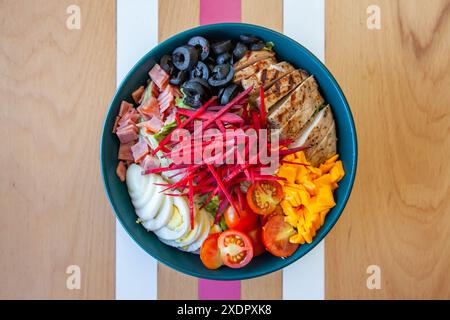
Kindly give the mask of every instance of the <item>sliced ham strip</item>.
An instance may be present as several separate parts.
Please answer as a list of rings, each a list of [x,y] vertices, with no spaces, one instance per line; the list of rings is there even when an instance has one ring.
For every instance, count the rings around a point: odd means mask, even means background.
[[[118,123],[119,126],[124,126],[125,123],[131,124],[130,123],[136,124],[138,121],[140,117],[140,115],[138,114],[132,114],[128,115],[127,113],[127,115],[121,118]]]
[[[132,93],[132,97],[136,104],[139,104],[141,100],[143,94],[145,90],[145,88],[144,86],[140,86],[139,88]]]
[[[145,171],[146,170],[158,168],[161,166],[160,160],[156,157],[149,154],[147,154],[143,160],[142,159],[141,165]]]
[[[169,81],[169,75],[158,65],[160,64],[155,64],[153,68],[150,70],[149,75],[152,81],[157,85],[160,90],[160,91],[164,91]]]
[[[171,123],[175,121],[176,119],[177,108],[173,107],[169,109],[166,114],[167,114],[164,124],[166,125]]]
[[[126,179],[126,174],[127,168],[126,170],[125,162],[121,161],[120,160],[116,169],[116,173],[120,180],[120,181],[124,182]]]
[[[127,102],[128,101],[122,101],[119,112],[118,116],[121,117],[125,115],[129,110],[133,109],[133,105],[132,104]]]
[[[137,124],[137,127],[143,127],[147,129],[151,132],[156,133],[160,131],[164,124],[161,120],[155,117],[152,117],[150,120],[143,122]]]
[[[127,130],[122,129],[117,131],[116,133],[121,143],[128,143],[137,140],[138,136],[137,130],[136,130],[132,128],[130,129],[125,129]]]
[[[161,118],[161,117],[158,100],[155,97],[151,96],[151,97],[141,104],[137,109],[137,110],[142,117],[146,120],[148,120],[152,118],[153,117]]]
[[[121,118],[118,116],[117,115],[113,126],[112,132],[115,133],[116,133],[117,128],[119,124],[119,122]]]
[[[163,113],[168,109],[173,106],[174,106],[175,102],[174,91],[172,86],[168,85],[167,85],[164,91],[160,94],[158,98],[158,102],[160,106],[160,112]]]
[[[122,131],[126,131],[131,130],[137,133],[138,132],[138,128],[137,128],[136,124],[132,123],[130,124],[128,124],[124,126],[119,126],[118,130],[117,128],[117,133]]]
[[[130,113],[130,112],[126,114],[119,120],[118,124],[119,126],[123,126],[124,123],[137,123],[140,117],[139,112],[138,114],[136,110],[134,113]],[[135,110],[134,108],[133,110]]]
[[[122,142],[119,147],[118,155],[118,159],[121,160],[130,161],[134,161],[133,154],[132,156],[131,146],[134,145],[134,142],[123,144]]]
[[[120,130],[122,128],[126,127],[130,125],[134,125],[137,123],[131,119],[127,119],[124,121],[119,121],[119,125],[117,129]]]
[[[131,151],[135,162],[138,163],[142,161],[147,154],[149,154],[149,149],[148,145],[145,140],[141,139],[141,140],[131,147]]]
[[[174,96],[177,98],[179,98],[183,97],[183,95],[181,91],[178,87],[174,86],[173,88],[172,86]]]

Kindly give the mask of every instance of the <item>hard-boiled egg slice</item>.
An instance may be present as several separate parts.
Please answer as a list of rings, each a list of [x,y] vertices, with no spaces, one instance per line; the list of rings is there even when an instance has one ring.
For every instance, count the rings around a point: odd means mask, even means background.
[[[201,212],[197,213],[196,212],[194,223],[194,229],[190,229],[184,237],[174,240],[168,240],[160,239],[162,242],[170,246],[177,247],[181,247],[190,245],[193,242],[198,238],[201,232],[206,221],[203,214]]]
[[[203,227],[202,231],[197,239],[193,243],[186,247],[182,247],[183,250],[190,252],[195,252],[200,248],[202,244],[205,240],[208,237],[211,226],[213,223],[213,217],[205,211],[201,211],[204,213],[205,219],[205,223]]]
[[[143,169],[139,165],[135,164],[131,164],[128,168],[126,174],[126,182],[129,194],[132,198],[141,195],[147,188],[149,181],[149,176],[145,175],[144,177],[141,173]]]
[[[153,187],[152,191],[153,191],[152,195],[145,204],[141,207],[136,209],[136,214],[144,221],[154,219],[160,210],[162,206],[163,201],[166,196],[161,191],[163,187],[155,185],[155,183],[163,183],[163,181],[160,177],[156,175],[154,184],[152,182]]]
[[[158,237],[165,240],[175,240],[183,237],[187,234],[190,229],[190,212],[189,207],[185,198],[180,196],[170,197],[168,198],[173,198],[173,205],[174,205],[172,217],[170,221],[164,227],[154,232]]]
[[[166,225],[170,220],[172,216],[173,212],[173,197],[163,195],[163,202],[161,207],[158,213],[154,219],[150,219],[142,222],[142,226],[149,231],[154,231],[159,229]]]
[[[155,183],[161,183],[160,177],[158,175],[154,174],[150,174],[149,176],[148,174],[149,180],[149,182],[147,187],[143,194],[138,197],[132,198],[132,202],[136,210],[141,209],[150,201],[154,202],[155,200],[156,199],[160,201],[162,201],[162,199],[158,198],[154,198],[158,195],[157,189],[157,185],[156,187]]]

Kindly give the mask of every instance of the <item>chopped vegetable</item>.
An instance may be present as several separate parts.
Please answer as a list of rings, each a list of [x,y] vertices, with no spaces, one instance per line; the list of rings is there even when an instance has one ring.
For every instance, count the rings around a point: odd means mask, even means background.
[[[255,229],[257,227],[258,219],[257,215],[247,208],[241,209],[237,214],[233,207],[229,206],[226,210],[223,216],[227,225],[230,229],[237,230],[245,232]]]
[[[175,121],[173,122],[172,122],[163,126],[158,133],[154,134],[153,136],[157,141],[161,141],[162,140],[170,134],[177,126],[177,122]]]
[[[218,239],[218,246],[221,253],[223,263],[229,267],[234,268],[241,268],[248,264],[252,260],[253,256],[253,248],[252,243],[249,237],[243,233],[239,231],[233,230],[228,230],[221,233]]]
[[[290,237],[292,237],[296,232],[294,228],[291,225],[284,221],[284,217],[280,215],[275,215],[269,219],[263,228],[263,242],[266,249],[272,254],[279,257],[285,258],[291,256],[297,249],[299,245],[295,243],[290,242]]]
[[[284,177],[287,181],[281,182],[284,194],[284,200],[280,203],[286,218],[286,222],[295,228],[296,232],[290,237],[290,242],[302,244],[307,243],[311,243],[318,229],[323,225],[326,216],[330,209],[335,206],[333,194],[333,190],[338,187],[338,182],[344,177],[345,173],[341,161],[337,161],[338,155],[333,156],[324,163],[318,168],[311,166],[307,160],[303,151],[301,151],[284,158],[277,174],[280,177]]]
[[[175,100],[175,105],[179,108],[191,110],[195,110],[194,108],[184,103],[184,100],[185,94],[183,89],[181,89],[181,93],[183,94],[183,97],[176,97]]]
[[[220,251],[218,247],[218,239],[221,233],[214,233],[209,236],[203,243],[200,250],[200,258],[205,267],[209,269],[216,269],[220,268],[223,264],[223,262]]]
[[[217,212],[219,205],[219,199],[217,195],[215,195],[206,203],[204,208],[209,212],[214,214],[214,216]]]
[[[251,209],[256,213],[265,215],[272,213],[283,198],[283,190],[281,185],[278,181],[270,180],[265,181],[258,181],[251,185],[247,192],[247,202]]]
[[[267,42],[266,42],[264,47],[263,50],[270,51],[272,51],[274,46],[276,45],[273,42],[269,41]]]
[[[253,254],[255,257],[260,255],[264,253],[266,251],[265,247],[263,243],[263,237],[262,239],[263,232],[261,226],[257,225],[253,230],[250,230],[246,233],[250,239],[252,243],[253,249]]]

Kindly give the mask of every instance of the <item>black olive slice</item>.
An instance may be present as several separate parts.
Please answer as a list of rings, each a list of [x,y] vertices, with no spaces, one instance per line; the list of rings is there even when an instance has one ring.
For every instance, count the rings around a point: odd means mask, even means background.
[[[200,61],[199,61],[191,71],[190,75],[192,79],[193,78],[201,78],[206,80],[208,79],[210,75],[210,71],[209,68],[204,62]]]
[[[174,68],[174,66],[172,62],[172,56],[170,55],[165,55],[160,59],[160,63],[161,68],[165,71],[170,75],[172,75]]]
[[[195,108],[197,108],[201,107],[203,103],[199,95],[189,96],[186,95],[183,100],[183,101],[185,104]]]
[[[173,75],[172,76],[169,80],[169,82],[170,84],[180,86],[187,78],[187,72],[183,70],[184,71],[179,70],[175,70]]]
[[[232,49],[232,44],[231,40],[226,40],[224,41],[217,42],[213,44],[212,43],[212,48],[213,52],[217,55],[227,52]]]
[[[181,87],[185,95],[184,102],[189,105],[193,107],[200,107],[202,104],[209,96],[208,88],[204,87],[198,80],[202,81],[200,78],[196,78],[196,80],[193,79],[185,82],[183,84]]]
[[[219,101],[221,105],[225,105],[230,102],[233,98],[237,96],[240,90],[239,89],[238,85],[235,84],[231,84],[223,90],[222,94]]]
[[[220,88],[217,95],[219,103],[220,103],[223,93],[225,89],[225,87],[221,87],[223,88]]]
[[[238,60],[239,60],[247,53],[248,49],[246,45],[240,42],[238,42],[234,50],[233,49],[233,54],[237,61]]]
[[[230,53],[226,52],[217,56],[216,61],[217,64],[224,64],[231,61],[232,57]]]
[[[262,50],[265,46],[265,43],[261,41],[262,42],[258,42],[251,45],[250,48],[253,51],[258,51]]]
[[[234,76],[234,71],[233,67],[229,64],[220,64],[216,66],[215,66],[213,70],[212,69],[212,74],[208,81],[209,84],[214,87],[219,87],[226,86],[227,84],[231,82]]]
[[[211,95],[212,89],[210,85],[209,86],[208,81],[202,78],[194,78],[189,81],[191,81],[196,82],[202,85],[205,90],[206,91],[208,99]]]
[[[200,36],[197,36],[192,38],[188,41],[188,45],[193,46],[197,48],[200,48],[200,58],[202,61],[209,57],[210,50],[210,46],[209,42],[205,38]]]
[[[240,40],[246,44],[251,44],[256,43],[261,41],[260,39],[253,35],[249,35],[243,34],[245,35],[240,35]]]
[[[176,48],[173,52],[172,57],[172,61],[175,67],[180,70],[190,70],[197,63],[198,59],[198,53],[196,49],[192,46],[188,46],[186,45]]]

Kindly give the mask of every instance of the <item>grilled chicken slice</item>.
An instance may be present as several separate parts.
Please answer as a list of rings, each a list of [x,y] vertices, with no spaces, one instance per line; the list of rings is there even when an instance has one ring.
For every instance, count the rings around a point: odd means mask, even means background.
[[[332,156],[336,149],[336,140],[335,125],[333,115],[330,106],[328,105],[317,113],[308,123],[306,127],[302,131],[300,135],[294,143],[289,146],[292,147],[309,146],[304,152],[308,161],[314,160],[314,163],[310,162],[313,166],[321,163],[315,162],[324,158],[328,158]]]
[[[337,141],[335,123],[333,122],[328,132],[319,144],[309,149],[305,150],[305,155],[309,162],[314,166],[318,166],[337,153],[336,147]]]
[[[276,61],[274,57],[268,57],[270,58],[260,60],[239,71],[235,72],[234,78],[233,82],[238,83],[242,80],[247,78],[253,75],[275,63],[276,63]]]
[[[267,68],[263,69],[247,78],[242,80],[241,84],[244,89],[246,89],[252,86],[254,89],[248,94],[252,95],[256,95],[259,91],[260,86],[263,85],[266,91],[274,82],[278,80],[285,75],[295,70],[293,66],[287,62],[284,61],[277,64],[270,64]]]
[[[313,113],[316,107],[323,105],[324,101],[318,90],[318,85],[313,76],[310,76],[291,93],[282,99],[273,107],[271,112],[268,116],[268,120],[273,128],[281,128],[288,123],[289,119],[297,113],[305,113],[305,111],[310,109],[309,106],[313,104]],[[312,113],[307,116],[306,122],[311,117]],[[305,121],[302,126],[306,123]]]
[[[262,50],[260,51],[248,51],[239,61],[235,63],[233,67],[234,67],[235,72],[237,72],[249,66],[254,63],[267,58],[274,57],[275,53],[271,51]]]
[[[288,74],[281,78],[272,85],[269,89],[265,91],[265,108],[269,111],[276,103],[293,90],[305,80],[309,77],[306,71],[300,69],[292,72]],[[256,101],[257,104],[260,105],[260,101],[259,96]]]
[[[291,98],[281,107],[277,109],[274,113],[269,116],[269,119],[274,125],[281,124],[280,135],[282,139],[292,139],[294,140],[298,138],[307,123],[319,107],[323,105],[325,102],[318,89],[317,84],[313,78],[309,78],[303,83],[291,94]],[[294,101],[294,105],[287,102]]]

